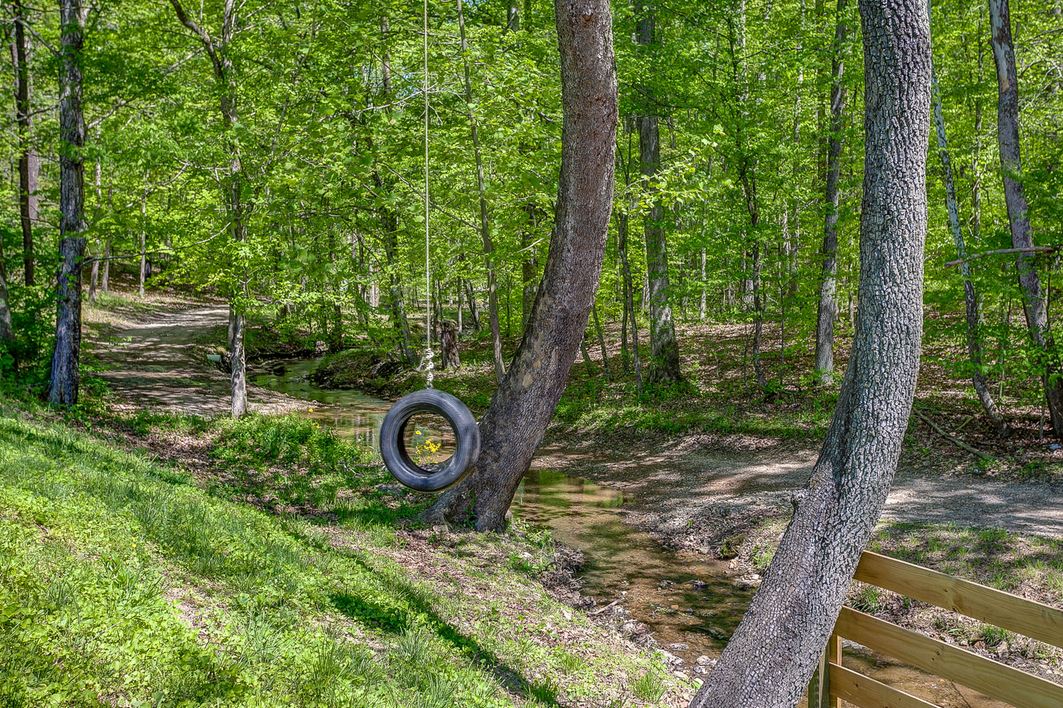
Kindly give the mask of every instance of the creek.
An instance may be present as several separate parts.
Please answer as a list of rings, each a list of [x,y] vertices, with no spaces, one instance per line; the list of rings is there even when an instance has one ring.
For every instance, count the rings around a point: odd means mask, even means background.
[[[535,467],[525,475],[511,508],[515,518],[550,529],[556,540],[583,553],[586,561],[579,575],[584,593],[604,605],[616,600],[634,619],[645,625],[664,649],[686,661],[683,670],[691,673],[699,656],[717,657],[738,625],[753,593],[730,572],[727,563],[697,555],[670,551],[645,532],[624,521],[624,507],[632,501],[617,490],[559,471]],[[309,379],[317,360],[298,360],[284,363],[251,378],[256,385],[316,404],[304,413],[341,436],[375,446],[381,421],[392,403],[355,391],[320,388]],[[882,657],[846,648],[845,663],[854,669],[946,708],[996,708],[1005,704],[989,700],[965,688]]]

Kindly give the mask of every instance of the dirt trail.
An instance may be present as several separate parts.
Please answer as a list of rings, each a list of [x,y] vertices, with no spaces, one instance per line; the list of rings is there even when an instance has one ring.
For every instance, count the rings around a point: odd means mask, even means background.
[[[601,482],[624,491],[631,501],[624,508],[629,521],[650,529],[680,546],[693,547],[713,539],[712,526],[735,529],[788,506],[791,493],[803,485],[815,460],[816,451],[757,441],[722,439],[705,435],[690,435],[677,440],[661,441],[610,451],[595,440],[574,443],[570,436],[542,448],[536,467],[560,469]],[[94,343],[93,349],[107,369],[102,375],[127,405],[206,415],[226,414],[229,407],[228,378],[205,359],[210,347],[223,341],[228,314],[224,306],[210,305],[174,312],[161,312],[121,323],[111,337]],[[1063,485],[995,481],[968,477],[929,477],[902,467],[882,517],[886,520],[947,523],[1063,538]],[[250,407],[255,412],[281,412],[322,406],[249,385]]]
[[[173,312],[158,312],[118,320],[105,337],[92,342],[92,350],[105,367],[101,375],[125,404],[136,407],[208,416],[227,414],[230,409],[229,377],[207,360],[207,353],[225,341],[228,313],[226,306],[207,305]],[[249,384],[248,388],[249,406],[252,412],[271,413],[305,409],[308,403]]]
[[[651,529],[673,545],[704,550],[703,545],[718,542],[727,531],[753,524],[766,515],[775,515],[789,507],[792,494],[806,483],[818,452],[805,447],[694,434],[678,439],[624,448],[623,452],[605,452],[591,443],[574,446],[569,438],[544,448],[536,463],[537,467],[562,469],[621,489],[636,501],[627,507],[631,522]],[[882,516],[882,521],[950,523],[966,527],[1003,529],[1019,533],[1063,539],[1063,485],[1033,482],[1004,482],[967,476],[930,476],[905,467],[903,460]]]

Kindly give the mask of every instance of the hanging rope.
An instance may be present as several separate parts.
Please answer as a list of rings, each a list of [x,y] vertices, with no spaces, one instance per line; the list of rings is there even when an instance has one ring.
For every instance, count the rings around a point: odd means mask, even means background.
[[[430,204],[429,187],[430,183],[429,156],[430,101],[429,96],[429,1],[424,0],[423,7],[423,66],[424,82],[423,86],[424,102],[424,199],[426,290],[426,349],[423,364],[425,370],[427,387],[432,389],[434,380],[434,354],[432,348],[432,303],[430,253]]]

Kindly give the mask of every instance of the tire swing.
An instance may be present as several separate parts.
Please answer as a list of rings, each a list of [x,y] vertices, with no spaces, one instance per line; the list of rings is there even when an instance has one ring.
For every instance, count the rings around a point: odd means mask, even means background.
[[[480,436],[477,422],[468,408],[455,396],[433,389],[434,357],[432,346],[431,271],[430,264],[429,133],[428,0],[424,4],[424,153],[424,198],[426,293],[426,350],[422,365],[426,378],[426,388],[404,396],[391,407],[383,420],[380,431],[380,451],[386,468],[402,484],[417,491],[426,492],[440,491],[462,479],[475,466],[480,450]],[[406,429],[415,415],[424,413],[440,416],[450,425],[455,437],[455,448],[452,456],[442,463],[421,465],[414,461],[406,445]]]

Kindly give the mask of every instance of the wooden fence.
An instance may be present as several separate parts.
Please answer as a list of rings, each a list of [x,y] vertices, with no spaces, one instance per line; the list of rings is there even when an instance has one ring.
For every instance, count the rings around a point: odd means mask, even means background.
[[[843,607],[809,691],[808,703],[811,708],[839,708],[842,700],[861,708],[935,708],[934,704],[845,667],[842,658],[842,639],[848,639],[873,651],[1021,708],[1063,708],[1063,686],[1026,672],[901,627],[848,607]],[[854,577],[859,581],[904,595],[1058,647],[1063,647],[1063,610],[895,559],[864,551]]]

